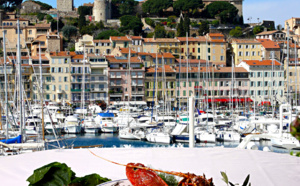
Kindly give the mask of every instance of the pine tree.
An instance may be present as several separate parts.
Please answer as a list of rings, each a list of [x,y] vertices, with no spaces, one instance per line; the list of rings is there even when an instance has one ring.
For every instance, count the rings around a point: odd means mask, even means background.
[[[185,35],[184,27],[183,24],[183,20],[181,16],[180,21],[177,27],[177,36],[180,37],[184,37]]]
[[[187,32],[189,37],[190,35],[190,20],[188,16],[186,15],[184,18],[183,25],[184,30],[184,34],[185,36]]]

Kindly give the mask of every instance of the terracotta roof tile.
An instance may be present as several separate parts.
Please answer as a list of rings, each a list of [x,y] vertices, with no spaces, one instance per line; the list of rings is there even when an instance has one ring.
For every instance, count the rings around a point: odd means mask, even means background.
[[[166,73],[170,73],[174,72],[175,74],[175,69],[174,69],[169,65],[164,65],[164,70]],[[146,73],[155,73],[155,67],[148,67],[150,68],[146,68]],[[157,72],[162,72],[163,68],[162,70],[162,67],[158,67],[156,71]]]
[[[41,54],[41,59],[45,61],[49,61],[49,60],[46,56],[42,55]],[[39,56],[31,56],[31,59],[34,60],[39,60]]]
[[[131,39],[130,39],[125,36],[112,36],[109,38],[113,41],[131,41]]]
[[[225,36],[221,33],[209,33],[208,35],[211,37],[223,37]]]
[[[142,36],[129,36],[131,39],[136,40],[142,40],[143,39]]]
[[[250,66],[272,66],[272,61],[274,60],[260,60],[262,61],[258,60],[244,60],[241,62],[244,62]],[[274,65],[279,66],[282,64],[280,63],[279,62],[275,60],[275,61]]]
[[[232,39],[232,42],[230,43],[234,43],[249,44],[259,44],[260,42],[254,39]]]
[[[189,59],[189,61],[188,62],[194,64],[199,64],[199,60],[197,59]],[[206,60],[202,59],[200,59],[200,63],[206,63]],[[182,59],[181,62],[182,63],[187,63],[187,61],[186,59]],[[179,63],[180,63],[180,59],[176,59],[176,62]]]
[[[156,39],[150,38],[144,38],[144,42],[156,43],[165,42],[165,43],[169,42],[178,43],[179,41],[177,39],[173,38],[154,38]]]
[[[188,41],[191,42],[195,42],[206,41],[205,36],[199,36],[197,37],[188,37]],[[177,37],[177,39],[181,42],[186,42],[186,37]]]
[[[201,67],[200,70],[200,72],[210,72],[214,71],[214,73],[231,73],[232,71],[232,67],[217,67],[219,68],[214,67],[210,67],[206,68],[207,67]],[[238,72],[243,73],[243,72],[247,73],[248,72],[245,68],[241,67],[234,67],[234,72]],[[181,73],[186,73],[187,69],[187,67],[176,67],[176,72],[179,72],[179,68]],[[189,67],[188,71],[190,72],[194,72],[195,73],[199,72],[199,71],[198,67]]]
[[[59,52],[55,53],[57,52],[50,52],[50,56],[55,57],[62,56],[73,56],[77,54],[74,52],[70,52],[69,55],[67,53],[67,51],[63,51]]]
[[[129,54],[129,48],[120,48],[120,52],[125,54]],[[132,54],[136,54],[137,52],[131,49],[130,52]]]
[[[282,32],[278,30],[274,30],[272,31],[264,31],[258,34],[255,35],[268,35],[278,32]]]
[[[108,40],[93,40],[93,42],[98,43],[98,42],[105,43],[110,43],[112,41]]]
[[[280,46],[278,45],[279,44],[269,39],[257,39],[262,45],[264,48],[269,49],[280,49]]]
[[[151,56],[152,54],[153,53],[145,52],[138,52],[138,54],[139,56],[144,55],[146,55]]]
[[[17,21],[18,19],[4,19],[6,20],[2,20],[5,21]],[[20,18],[19,19],[21,21],[30,21],[28,19]]]
[[[51,24],[35,24],[35,27],[38,28],[50,28],[51,26]]]
[[[113,57],[107,57],[107,60],[111,63],[128,63],[128,59],[120,59]],[[139,57],[131,57],[130,60],[131,63],[142,63],[142,62]]]

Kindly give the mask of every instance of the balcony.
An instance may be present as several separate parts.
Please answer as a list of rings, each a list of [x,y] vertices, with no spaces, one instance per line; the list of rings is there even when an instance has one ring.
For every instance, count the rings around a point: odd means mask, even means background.
[[[106,88],[91,88],[91,92],[107,92],[108,89]]]
[[[113,87],[121,87],[123,85],[121,84],[117,84],[111,83],[110,86]]]
[[[146,93],[143,91],[132,91],[132,94],[135,95],[144,95]]]
[[[83,90],[81,89],[71,89],[71,92],[81,92]],[[85,89],[85,92],[90,92],[90,89]]]

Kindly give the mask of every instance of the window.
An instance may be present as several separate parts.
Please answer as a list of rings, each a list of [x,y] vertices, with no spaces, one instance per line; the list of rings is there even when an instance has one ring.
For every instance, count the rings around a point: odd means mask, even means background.
[[[61,67],[58,67],[58,73],[63,73],[63,71]]]
[[[68,85],[65,85],[65,91],[68,91]]]
[[[249,52],[247,50],[245,53],[245,56],[249,56]],[[248,46],[247,44],[246,46]]]
[[[220,60],[223,61],[224,60],[224,56],[220,56]]]
[[[257,95],[261,95],[261,91],[259,89],[257,92]]]
[[[250,93],[253,97],[254,94],[254,91],[252,90],[251,89]]]
[[[61,59],[59,59],[58,62],[58,64],[62,64]]]
[[[192,87],[192,82],[189,82],[189,87]]]
[[[256,52],[255,54],[255,51],[252,51],[252,56],[255,56]]]
[[[67,67],[65,67],[65,73],[69,73],[69,68]]]
[[[186,87],[186,82],[183,82],[183,87]]]
[[[261,81],[256,82],[258,83],[258,87],[262,86],[261,85]]]
[[[52,91],[55,91],[55,87],[56,89],[55,85],[52,85]]]
[[[248,49],[249,47],[249,45],[246,45],[245,48]]]
[[[32,33],[32,30],[29,30],[29,35],[33,34]]]
[[[183,94],[183,96],[186,96],[186,91],[184,89]]]
[[[223,81],[220,81],[220,86],[223,86]]]
[[[193,91],[190,90],[189,92],[189,96],[192,96],[193,92]]]
[[[265,81],[264,84],[264,86],[268,86],[268,81]]]
[[[64,77],[64,82],[67,82],[68,81],[68,77]]]
[[[213,49],[213,54],[215,54],[215,49]]]
[[[238,52],[238,56],[242,56],[242,52]]]
[[[242,45],[238,45],[238,48],[241,49],[242,49]]]
[[[54,73],[55,71],[55,67],[52,67],[51,69],[51,73]]]
[[[52,82],[55,82],[55,78],[56,77],[52,76]]]
[[[60,78],[59,76],[59,82],[63,81],[62,80],[61,76]]]

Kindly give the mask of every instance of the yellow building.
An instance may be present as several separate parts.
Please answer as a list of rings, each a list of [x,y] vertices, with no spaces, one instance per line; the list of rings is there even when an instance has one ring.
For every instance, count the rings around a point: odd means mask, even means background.
[[[227,44],[224,38],[224,35],[219,33],[210,33],[205,36],[201,36],[193,38],[191,37],[187,39],[183,37],[177,38],[180,42],[180,46],[181,50],[180,49],[182,59],[185,59],[187,56],[187,45],[186,47],[187,42],[186,42],[188,39],[188,49],[189,59],[204,59],[219,65],[226,65],[226,50]]]
[[[157,53],[155,52],[171,53],[175,56],[179,56],[180,52],[180,48],[179,46],[180,42],[175,38],[146,38],[144,39],[143,48],[144,52]]]
[[[261,60],[261,43],[258,41],[254,39],[232,39],[231,43],[232,47],[232,51],[234,55],[234,59],[235,65],[238,65],[241,61],[246,60]]]

